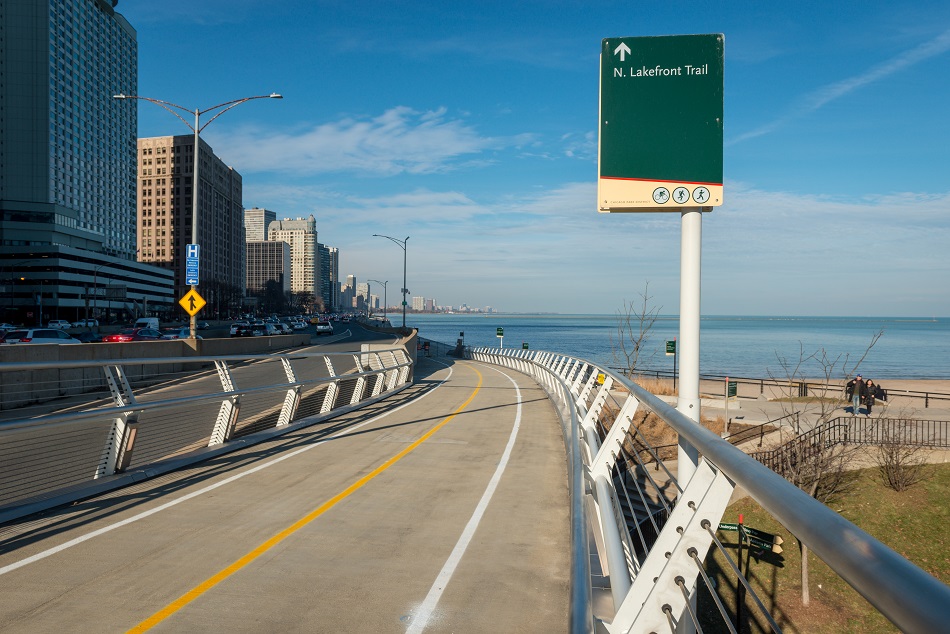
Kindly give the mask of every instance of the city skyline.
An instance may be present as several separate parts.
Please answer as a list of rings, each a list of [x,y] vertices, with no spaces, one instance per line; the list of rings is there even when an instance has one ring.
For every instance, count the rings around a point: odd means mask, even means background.
[[[371,234],[408,235],[408,289],[448,304],[492,305],[513,312],[613,313],[648,289],[662,313],[676,313],[679,301],[679,214],[598,215],[596,211],[597,93],[599,41],[607,37],[722,32],[725,36],[724,205],[703,217],[703,314],[950,316],[946,280],[950,172],[940,140],[950,131],[944,112],[950,37],[950,7],[938,2],[846,3],[834,7],[810,1],[792,7],[716,3],[695,11],[693,5],[608,3],[484,3],[434,10],[424,5],[220,2],[209,0],[198,6],[179,1],[153,5],[120,2],[116,8],[138,30],[140,94],[201,108],[246,95],[279,92],[286,98],[266,108],[250,105],[228,113],[202,135],[215,152],[245,176],[244,207],[266,207],[289,217],[315,215],[320,234],[340,249],[340,269],[361,279],[401,279],[402,252]],[[182,133],[168,113],[140,103],[139,137]],[[167,66],[167,33],[174,24],[177,55],[202,64]]]

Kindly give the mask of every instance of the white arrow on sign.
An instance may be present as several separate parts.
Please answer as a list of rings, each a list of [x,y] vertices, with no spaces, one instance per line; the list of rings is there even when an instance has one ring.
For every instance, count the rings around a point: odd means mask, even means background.
[[[614,53],[616,56],[619,52],[621,62],[625,62],[625,55],[631,53],[631,49],[623,42],[615,48]]]

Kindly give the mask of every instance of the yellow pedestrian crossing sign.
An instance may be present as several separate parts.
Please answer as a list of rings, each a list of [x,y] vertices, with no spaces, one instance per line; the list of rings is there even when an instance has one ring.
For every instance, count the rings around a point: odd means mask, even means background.
[[[186,295],[179,300],[179,303],[190,316],[194,316],[206,305],[206,301],[201,297],[195,289],[191,289]]]

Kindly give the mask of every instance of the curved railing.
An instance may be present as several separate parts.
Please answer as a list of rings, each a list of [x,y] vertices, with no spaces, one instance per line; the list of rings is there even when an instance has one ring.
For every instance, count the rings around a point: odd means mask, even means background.
[[[126,359],[110,361],[0,364],[0,397],[8,407],[0,427],[0,523],[119,487],[321,421],[386,397],[410,385],[413,360],[402,347],[368,346],[360,353],[298,353],[171,358]]]
[[[730,631],[736,631],[701,562],[713,544],[729,559],[715,533],[734,486],[739,486],[903,632],[941,632],[950,620],[950,588],[763,465],[631,381],[609,369],[584,360],[548,352],[474,348],[470,358],[516,370],[534,377],[556,404],[561,416],[571,473],[574,577],[571,630],[577,632],[603,628],[610,632],[645,632],[674,631],[689,620],[699,629],[695,608],[696,583],[705,583]],[[641,407],[658,416],[702,455],[689,483],[681,483],[664,466],[665,483],[650,474],[627,447],[632,439],[644,443],[633,421],[635,412]],[[609,609],[591,610],[590,603],[602,584],[610,589]],[[774,631],[781,631],[755,595],[753,599]],[[595,546],[595,566],[584,565]],[[658,497],[651,506],[647,493]]]

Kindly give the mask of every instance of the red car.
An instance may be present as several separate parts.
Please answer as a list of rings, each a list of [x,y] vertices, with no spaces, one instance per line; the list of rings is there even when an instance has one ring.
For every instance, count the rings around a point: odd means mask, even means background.
[[[120,342],[143,341],[160,340],[164,337],[161,332],[155,329],[147,328],[126,328],[117,333],[107,335],[103,337],[103,342]]]

